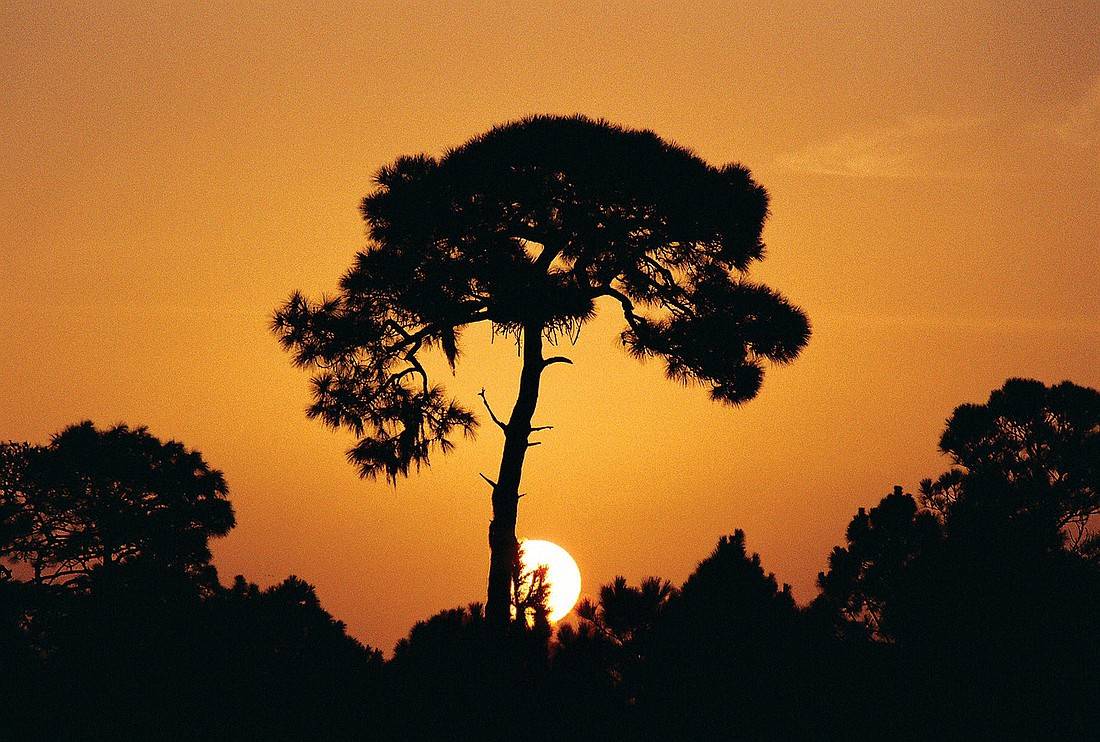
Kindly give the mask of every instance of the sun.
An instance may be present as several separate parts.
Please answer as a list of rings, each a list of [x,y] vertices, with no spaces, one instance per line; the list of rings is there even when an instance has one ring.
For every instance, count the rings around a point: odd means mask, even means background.
[[[581,586],[580,572],[575,561],[563,548],[549,541],[524,538],[521,542],[523,572],[527,573],[543,566],[547,567],[546,580],[549,584],[549,595],[547,601],[550,622],[557,622],[570,612],[580,596]]]

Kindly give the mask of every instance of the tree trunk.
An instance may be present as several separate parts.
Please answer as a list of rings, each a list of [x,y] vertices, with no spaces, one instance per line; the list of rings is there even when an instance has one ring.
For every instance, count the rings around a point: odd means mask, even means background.
[[[503,637],[507,632],[510,619],[513,567],[518,556],[518,545],[516,530],[520,481],[522,469],[532,430],[531,424],[538,398],[541,375],[546,365],[542,353],[542,324],[530,324],[523,328],[523,362],[518,393],[514,408],[505,428],[505,441],[499,473],[492,495],[493,516],[489,529],[490,561],[486,616],[493,637]]]

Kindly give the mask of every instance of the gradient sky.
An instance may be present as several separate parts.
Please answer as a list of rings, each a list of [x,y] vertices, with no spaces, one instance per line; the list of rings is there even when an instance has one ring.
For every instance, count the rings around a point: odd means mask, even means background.
[[[587,592],[619,575],[683,580],[723,534],[745,528],[750,546],[804,604],[856,507],[873,505],[897,483],[909,489],[948,466],[935,447],[944,420],[960,402],[981,402],[1010,375],[1100,387],[1100,3],[1092,2],[515,2],[282,2],[0,2],[0,438],[37,442],[81,419],[146,426],[158,437],[179,439],[226,473],[240,525],[213,549],[223,582],[240,573],[265,586],[293,573],[316,585],[323,604],[361,640],[388,651],[418,618],[484,598],[490,491],[477,473],[496,474],[502,440],[493,426],[397,488],[359,479],[342,454],[353,440],[304,418],[309,386],[267,329],[271,311],[296,288],[314,296],[331,289],[366,240],[357,207],[377,168],[404,154],[443,151],[492,126],[532,113],[584,114],[655,131],[716,163],[741,161],[772,194],[768,257],[752,272],[807,310],[816,333],[798,362],[769,372],[760,398],[740,409],[711,405],[704,390],[667,382],[659,364],[638,365],[615,346],[621,319],[606,311],[566,352],[576,363],[547,370],[536,424],[554,424],[527,459],[518,533],[559,543],[578,559]],[[514,345],[471,331],[465,360],[447,386],[471,407],[483,386],[498,412],[511,409],[519,364]]]

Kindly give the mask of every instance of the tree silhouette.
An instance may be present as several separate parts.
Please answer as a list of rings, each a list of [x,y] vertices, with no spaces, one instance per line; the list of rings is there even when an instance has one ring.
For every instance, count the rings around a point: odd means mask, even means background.
[[[388,739],[550,739],[552,724],[547,714],[552,702],[545,688],[546,646],[549,630],[548,623],[515,621],[514,642],[507,647],[518,651],[498,652],[499,645],[492,641],[481,603],[443,611],[413,626],[408,636],[397,643],[392,660],[387,665],[387,703],[392,721]],[[535,597],[524,590],[521,598]]]
[[[577,615],[601,635],[617,646],[627,646],[643,639],[650,632],[660,613],[677,592],[670,582],[656,577],[649,577],[643,580],[638,587],[630,586],[624,577],[618,575],[612,582],[601,587],[597,603],[585,598],[576,608]]]
[[[679,594],[669,581],[652,576],[645,579],[636,587],[629,585],[624,577],[618,575],[612,582],[601,587],[596,603],[584,598],[575,611],[580,621],[577,627],[565,626],[559,631],[558,642],[560,646],[555,661],[558,666],[566,667],[571,661],[569,654],[578,655],[578,648],[603,661],[607,680],[629,706],[636,704],[644,679],[645,664],[652,649],[652,634],[664,611]]]
[[[172,441],[163,443],[143,429],[122,425],[99,431],[88,421],[64,429],[46,447],[11,442],[0,445],[0,560],[29,566],[33,584],[69,584],[87,580],[94,571],[110,572],[115,566],[135,561],[149,562],[206,581],[210,576],[208,539],[226,534],[236,523],[222,472],[210,468],[198,452],[186,450],[182,444]]]
[[[960,404],[947,421],[939,446],[957,465],[935,480],[923,480],[917,498],[897,488],[868,513],[862,507],[847,528],[848,546],[834,548],[827,572],[818,576],[823,598],[848,620],[864,625],[876,639],[893,639],[888,612],[908,618],[918,609],[920,583],[928,583],[930,566],[947,557],[977,565],[993,554],[1002,563],[1013,560],[1031,565],[1048,553],[1066,551],[1096,563],[1100,545],[1090,526],[1100,511],[1100,392],[1065,381],[1050,388],[1038,381],[1015,378],[992,392],[986,405]]]
[[[838,626],[844,634],[856,626],[869,637],[888,640],[893,636],[890,630],[890,610],[894,608],[906,586],[907,572],[915,561],[937,546],[943,537],[943,529],[940,521],[899,486],[868,512],[862,507],[849,524],[846,534],[847,547],[835,547],[829,558],[829,570],[819,574],[818,583],[822,591],[821,599],[845,620]]]
[[[809,738],[796,730],[803,722],[790,712],[792,695],[798,695],[804,708],[811,709],[816,699],[799,691],[796,679],[804,673],[791,671],[805,664],[804,646],[799,637],[799,614],[788,585],[780,585],[774,574],[765,571],[758,554],[747,552],[745,533],[738,529],[733,535],[721,537],[712,553],[702,560],[661,613],[654,632],[643,685],[649,700],[643,705],[652,739]]]
[[[531,569],[524,569],[523,558],[524,554],[522,544],[517,552],[517,559],[513,566],[512,587],[512,605],[518,627],[530,629],[537,633],[545,633],[549,638],[549,606],[548,602],[552,585],[548,580],[548,565],[539,565]]]
[[[403,157],[377,172],[377,189],[361,203],[371,242],[341,280],[339,294],[313,302],[296,293],[275,313],[272,328],[299,365],[316,369],[309,415],[360,437],[348,454],[363,476],[394,480],[427,463],[432,450],[449,451],[455,433],[472,434],[476,417],[430,382],[422,355],[439,348],[453,368],[461,354],[461,334],[468,325],[488,321],[496,332],[510,334],[523,347],[519,389],[511,415],[506,421],[487,411],[505,437],[499,473],[493,487],[487,620],[498,628],[508,623],[520,476],[532,433],[545,429],[532,424],[544,369],[569,358],[544,356],[543,340],[576,336],[601,299],[617,305],[626,322],[621,341],[637,357],[661,356],[672,379],[706,383],[713,399],[735,405],[752,398],[760,388],[765,364],[791,362],[809,339],[807,317],[775,291],[747,279],[747,268],[765,254],[761,236],[768,195],[741,165],[715,166],[648,131],[626,129],[588,118],[539,116],[500,126],[437,158],[426,155]]]
[[[936,480],[924,480],[916,498],[897,489],[868,512],[860,509],[847,530],[848,546],[835,549],[819,582],[823,591],[813,608],[832,615],[841,636],[876,639],[908,688],[891,700],[897,713],[922,722],[924,735],[939,738],[1003,738],[1090,739],[1099,715],[1092,700],[1100,689],[1095,670],[1100,658],[1100,569],[1089,521],[1097,516],[1100,460],[1100,393],[1068,382],[1049,387],[1037,381],[1011,378],[982,405],[960,405],[947,421],[940,447],[957,465]]]
[[[978,527],[987,531],[1009,528],[1012,538],[1036,540],[1051,548],[1066,548],[1094,559],[1100,558],[1100,539],[1091,527],[1100,511],[1100,391],[1067,382],[1048,387],[1039,381],[1014,378],[992,393],[985,405],[964,404],[956,408],[948,420],[940,442],[940,449],[950,455],[957,467],[921,487],[928,506],[942,513],[948,527]]]
[[[322,608],[313,586],[294,576],[266,590],[239,577],[230,589],[220,586],[208,546],[209,539],[229,531],[234,519],[222,473],[209,467],[199,453],[122,424],[102,431],[87,422],[62,430],[47,447],[20,443],[0,444],[0,646],[0,737],[7,739],[348,739],[368,733],[381,716],[382,655],[347,635],[345,625]]]
[[[322,607],[313,586],[294,575],[265,590],[237,575],[232,587],[221,590],[205,603],[204,617],[208,624],[208,634],[202,637],[211,662],[204,672],[224,688],[224,716],[214,738],[315,739],[351,739],[376,736],[372,728],[382,711],[380,695],[383,663],[381,653],[347,635],[345,625]]]

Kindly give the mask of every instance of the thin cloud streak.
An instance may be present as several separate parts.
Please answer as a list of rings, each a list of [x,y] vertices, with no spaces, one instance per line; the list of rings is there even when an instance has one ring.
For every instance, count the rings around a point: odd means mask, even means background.
[[[1100,318],[1089,315],[1064,316],[1051,318],[1020,316],[1008,316],[998,317],[955,315],[930,315],[917,313],[891,312],[853,312],[821,310],[816,313],[815,321],[818,326],[831,325],[882,329],[912,327],[930,327],[965,332],[986,332],[1017,335],[1041,335],[1056,331],[1084,335],[1100,335]]]
[[[778,166],[786,169],[817,174],[856,177],[897,178],[967,178],[979,176],[981,172],[977,166],[944,166],[936,161],[951,160],[950,151],[958,148],[958,144],[978,138],[982,129],[980,120],[975,118],[912,117],[899,124],[861,133],[846,133],[832,140],[780,157],[777,161]]]
[[[776,166],[795,172],[855,178],[913,179],[974,179],[1034,172],[1033,163],[1018,160],[1028,152],[1039,153],[1038,159],[1047,163],[1077,161],[1082,155],[1100,150],[1100,74],[1085,92],[1062,106],[1046,109],[1013,125],[997,116],[945,117],[913,116],[897,124],[856,132],[846,132],[830,140],[815,143],[777,158]],[[1019,166],[1005,169],[1008,162]]]
[[[1053,127],[1054,134],[1061,142],[1084,149],[1097,149],[1100,145],[1100,75],[1098,75],[1089,90],[1076,101],[1062,120]]]

